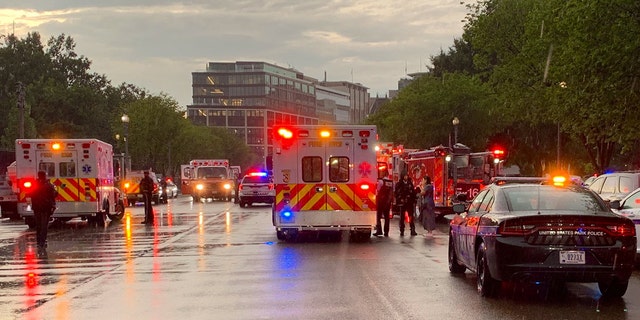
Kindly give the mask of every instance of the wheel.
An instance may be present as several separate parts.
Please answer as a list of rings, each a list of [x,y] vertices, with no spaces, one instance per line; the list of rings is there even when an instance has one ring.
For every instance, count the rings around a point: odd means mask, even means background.
[[[486,255],[486,244],[481,242],[478,253],[476,272],[477,278],[477,289],[479,294],[484,297],[489,297],[494,295],[501,282],[496,280],[491,276]]]
[[[247,205],[247,203],[241,200],[239,203],[240,207],[243,208]]]
[[[458,262],[454,244],[453,245],[453,240],[452,235],[449,236],[448,251],[448,263],[450,272],[456,274],[461,274],[465,272],[466,271],[466,267]]]
[[[285,240],[286,238],[286,236],[283,231],[278,231],[276,232],[277,236],[277,239],[280,240]]]
[[[198,195],[193,195],[192,198],[193,198],[193,202],[200,202],[200,197],[196,196]]]
[[[603,297],[610,298],[620,298],[626,293],[628,286],[629,279],[624,280],[614,279],[610,281],[602,281],[598,282],[598,286],[600,290]]]
[[[125,211],[124,206],[123,200],[119,200],[114,209],[116,211],[112,214],[110,214],[107,210],[107,215],[111,221],[121,221],[124,216]]]

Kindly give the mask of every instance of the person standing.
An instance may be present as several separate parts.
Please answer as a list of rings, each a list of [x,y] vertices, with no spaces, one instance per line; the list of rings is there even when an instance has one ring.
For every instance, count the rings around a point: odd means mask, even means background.
[[[397,203],[400,205],[400,219],[399,224],[400,232],[400,236],[404,236],[405,222],[405,214],[407,215],[412,236],[416,235],[414,218],[416,202],[416,191],[408,174],[404,173],[402,179],[396,184],[395,195]]]
[[[149,225],[153,225],[154,221],[153,210],[151,205],[153,188],[154,188],[154,183],[153,179],[149,176],[149,172],[147,169],[143,172],[144,176],[141,180],[139,185],[141,192],[143,195],[145,218],[142,223]]]
[[[427,232],[427,236],[432,236],[436,227],[436,223],[434,195],[434,187],[429,176],[425,176],[422,181],[421,188],[420,198],[421,200],[420,205],[420,209],[421,215],[423,220],[421,221],[424,228]]]
[[[35,183],[35,187],[31,195],[32,207],[34,214],[36,229],[36,240],[38,249],[45,249],[47,246],[47,240],[48,226],[51,216],[55,210],[56,204],[55,199],[57,195],[55,188],[47,178],[45,171],[39,171],[37,174],[37,179]]]
[[[378,180],[376,192],[376,203],[377,213],[376,226],[376,233],[374,233],[374,236],[379,236],[383,235],[383,228],[381,224],[381,219],[384,219],[384,236],[388,237],[389,233],[390,213],[392,199],[392,195],[393,181],[389,179],[385,177]]]

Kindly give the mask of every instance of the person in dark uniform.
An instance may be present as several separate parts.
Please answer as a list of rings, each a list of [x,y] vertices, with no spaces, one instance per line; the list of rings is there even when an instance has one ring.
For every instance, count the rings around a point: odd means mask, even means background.
[[[408,217],[412,237],[416,235],[414,219],[416,202],[416,191],[408,174],[404,173],[402,179],[396,185],[395,192],[396,202],[401,205],[399,226],[400,230],[400,236],[404,236],[405,222],[405,213]]]
[[[149,171],[146,170],[143,172],[144,176],[139,183],[141,193],[143,194],[145,217],[144,221],[142,223],[149,225],[153,225],[154,221],[153,209],[151,204],[152,198],[152,194],[154,186],[154,181],[149,175]]]
[[[46,171],[38,171],[37,178],[34,188],[35,187],[31,195],[32,207],[34,214],[36,229],[36,237],[38,249],[45,249],[47,246],[47,238],[48,226],[51,216],[55,210],[56,204],[55,200],[57,193],[54,186],[49,181],[46,176]]]
[[[389,232],[390,212],[392,200],[392,195],[393,181],[389,179],[385,177],[378,180],[376,192],[376,208],[377,206],[376,232],[373,236],[379,236],[383,235],[383,229],[384,231],[384,236],[388,238]],[[384,219],[384,230],[381,224],[381,219]]]

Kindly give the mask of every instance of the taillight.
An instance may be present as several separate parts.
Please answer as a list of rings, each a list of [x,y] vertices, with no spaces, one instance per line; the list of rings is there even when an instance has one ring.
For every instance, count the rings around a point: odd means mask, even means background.
[[[522,219],[518,219],[516,220],[506,221],[500,224],[498,230],[498,234],[502,235],[506,235],[521,236],[529,233],[536,229],[536,224]]]
[[[270,183],[268,186],[269,190],[273,190],[274,188],[274,184]]]
[[[606,226],[607,231],[613,236],[635,236],[636,234],[635,226],[631,224],[621,224],[619,225],[612,225]]]
[[[238,190],[242,190],[243,189],[243,185],[241,183],[238,187]]]

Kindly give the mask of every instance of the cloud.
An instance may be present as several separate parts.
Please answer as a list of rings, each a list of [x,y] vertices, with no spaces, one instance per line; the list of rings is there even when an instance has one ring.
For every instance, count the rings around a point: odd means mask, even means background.
[[[153,93],[164,92],[175,97],[181,105],[191,104],[191,72],[204,70],[208,61],[262,61],[293,67],[309,76],[322,79],[326,71],[328,80],[344,80],[358,82],[370,88],[372,94],[385,94],[388,90],[397,88],[397,81],[409,72],[424,71],[429,57],[452,45],[454,37],[460,37],[466,9],[458,1],[440,0],[239,0],[194,1],[114,0],[89,4],[85,1],[55,1],[23,0],[8,9],[0,9],[0,26],[5,34],[14,31],[21,38],[28,32],[39,32],[43,39],[65,33],[76,41],[76,52],[92,61],[92,71],[105,74],[114,83],[127,82],[146,88]]]

